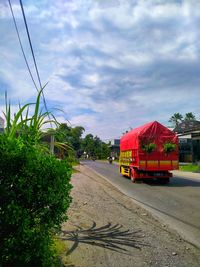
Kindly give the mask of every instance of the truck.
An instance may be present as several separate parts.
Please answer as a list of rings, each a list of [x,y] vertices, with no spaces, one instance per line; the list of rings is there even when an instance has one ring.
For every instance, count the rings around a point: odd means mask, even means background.
[[[163,183],[168,183],[172,175],[171,170],[177,170],[179,167],[178,140],[177,135],[172,131],[163,125],[156,121],[154,121],[141,126],[136,128],[123,135],[120,140],[120,149],[119,170],[122,175],[130,178],[134,183],[138,180],[145,179],[156,179]]]

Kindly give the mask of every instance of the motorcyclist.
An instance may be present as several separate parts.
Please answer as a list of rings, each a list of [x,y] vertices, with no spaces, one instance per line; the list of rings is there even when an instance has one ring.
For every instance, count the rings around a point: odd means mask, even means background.
[[[110,155],[108,158],[109,163],[112,164],[113,159]]]

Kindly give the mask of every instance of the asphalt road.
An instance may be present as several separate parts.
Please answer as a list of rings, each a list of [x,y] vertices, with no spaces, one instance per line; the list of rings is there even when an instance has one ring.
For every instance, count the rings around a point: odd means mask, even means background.
[[[132,183],[130,179],[124,177],[118,173],[118,165],[95,161],[84,161],[83,164],[91,168],[111,182],[116,187],[125,194],[131,198],[161,220],[165,224],[176,230],[185,239],[200,248],[200,174],[195,174],[176,171],[169,184],[165,185],[162,185],[155,181],[146,183]]]

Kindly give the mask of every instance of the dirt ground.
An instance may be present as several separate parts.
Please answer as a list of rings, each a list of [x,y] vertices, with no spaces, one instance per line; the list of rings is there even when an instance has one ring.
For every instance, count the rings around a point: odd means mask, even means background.
[[[81,165],[78,167],[79,171],[72,176],[73,191],[72,189],[73,202],[68,212],[68,221],[63,225],[61,238],[67,243],[68,250],[66,252],[68,264],[64,266],[73,267],[126,267],[130,266],[143,267],[151,266],[166,267],[200,267],[200,250],[185,241],[174,231],[169,229],[167,225],[161,223],[149,213],[120,192],[108,182],[101,177],[94,173],[87,167]]]

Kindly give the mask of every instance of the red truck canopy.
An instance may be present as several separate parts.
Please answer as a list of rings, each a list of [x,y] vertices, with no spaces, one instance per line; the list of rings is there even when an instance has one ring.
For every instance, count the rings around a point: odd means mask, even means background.
[[[123,135],[120,141],[120,150],[122,151],[136,149],[140,149],[140,145],[142,141],[145,142],[149,141],[155,143],[157,146],[159,151],[160,150],[164,142],[171,142],[177,144],[178,147],[178,138],[175,133],[170,130],[158,122],[154,121],[146,124],[140,127],[134,129],[127,133],[127,134]]]

